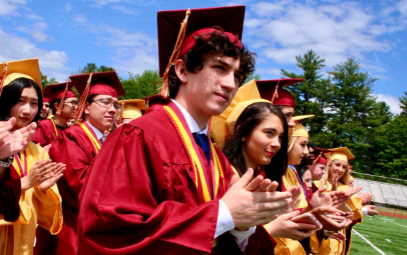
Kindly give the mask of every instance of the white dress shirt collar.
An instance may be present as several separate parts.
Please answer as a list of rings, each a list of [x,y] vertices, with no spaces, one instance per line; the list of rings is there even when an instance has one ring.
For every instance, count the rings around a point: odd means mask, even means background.
[[[176,100],[172,99],[170,100],[175,103],[180,110],[184,117],[186,121],[191,132],[192,133],[204,134],[207,135],[208,131],[208,126],[207,124],[203,130],[201,130],[196,122],[193,118],[184,107],[181,106]]]
[[[104,134],[96,128],[93,126],[88,122],[86,123],[91,127],[93,131],[96,135],[98,140],[100,140],[103,136]]]

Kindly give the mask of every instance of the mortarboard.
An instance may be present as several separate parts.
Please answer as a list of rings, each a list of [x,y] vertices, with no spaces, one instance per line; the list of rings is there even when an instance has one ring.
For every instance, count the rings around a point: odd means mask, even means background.
[[[297,116],[293,117],[294,122],[295,120],[295,125],[292,130],[292,134],[291,137],[305,137],[309,138],[309,134],[307,128],[306,130],[305,126],[300,123],[301,120],[314,117],[316,115],[300,115],[302,116]]]
[[[147,109],[146,102],[145,100],[139,99],[130,99],[128,100],[123,100],[119,101],[119,103],[122,107],[122,109],[120,115],[120,122],[121,124],[123,118],[136,119],[142,116],[142,114],[141,110],[145,110]]]
[[[285,79],[264,80],[260,81],[256,81],[262,98],[271,101],[275,105],[285,106],[289,106],[295,108],[295,102],[294,98],[291,93],[281,87],[286,86],[293,85],[300,82],[306,80],[302,78],[283,78]]]
[[[14,80],[18,78],[27,78],[35,81],[41,90],[42,92],[41,71],[40,73],[39,63],[37,58],[33,58],[31,59],[27,59],[14,61],[6,62],[0,64],[0,71],[3,70],[1,78],[0,87],[0,93],[1,95],[2,88],[7,85]]]
[[[159,58],[160,76],[163,76],[163,85],[161,93],[162,97],[168,97],[168,74],[170,67],[190,49],[195,45],[195,38],[198,36],[208,36],[213,33],[218,33],[225,34],[231,42],[235,43],[238,47],[242,47],[241,41],[245,10],[245,6],[231,6],[229,7],[224,7],[181,10],[165,11],[158,12],[157,17],[158,30]],[[213,28],[215,26],[221,27],[224,31]]]
[[[229,136],[233,134],[235,129],[235,125],[238,119],[244,110],[249,106],[255,103],[262,102],[269,103],[271,102],[267,100],[261,99],[259,92],[257,88],[255,80],[252,80],[239,88],[239,89],[228,108],[221,114],[217,116],[213,116],[211,122],[211,132],[217,146],[222,149],[225,141]]]
[[[76,94],[71,90],[73,86],[74,85],[70,82],[67,82],[63,83],[49,84],[44,90],[44,94],[48,95],[49,99],[49,102],[53,102],[58,99],[61,99],[61,103],[60,103],[58,108],[56,111],[56,113],[60,114],[62,109],[63,103],[63,101],[67,98],[76,98]]]
[[[85,103],[88,96],[101,94],[102,95],[108,95],[117,98],[121,96],[125,95],[125,93],[121,83],[115,71],[111,71],[107,72],[104,72],[85,74],[70,76],[71,82],[81,96],[77,111],[75,117],[80,120],[82,116],[83,111],[85,107]]]
[[[327,157],[328,161],[333,161],[331,160],[339,159],[348,162],[349,160],[353,160],[355,157],[350,151],[347,147],[341,147],[339,148],[329,149],[328,152],[327,152],[323,154]]]
[[[327,160],[325,156],[323,154],[324,152],[328,152],[330,150],[328,149],[318,148],[314,148],[314,154],[317,155],[318,155],[313,162],[313,166],[314,165],[317,163],[324,164],[322,165],[327,165]]]

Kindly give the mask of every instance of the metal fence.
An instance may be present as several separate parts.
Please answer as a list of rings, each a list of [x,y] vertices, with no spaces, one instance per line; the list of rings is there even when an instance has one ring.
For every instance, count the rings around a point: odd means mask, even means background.
[[[403,208],[407,208],[407,181],[405,180],[390,178],[359,173],[351,173],[355,178],[355,187],[362,186],[363,190],[359,193],[369,193],[373,195],[373,202],[380,203],[380,204],[394,206]],[[390,179],[395,182],[403,183],[404,185],[389,183],[390,182],[377,181],[377,179]],[[357,175],[363,175],[369,177],[369,179],[367,178],[362,179]]]

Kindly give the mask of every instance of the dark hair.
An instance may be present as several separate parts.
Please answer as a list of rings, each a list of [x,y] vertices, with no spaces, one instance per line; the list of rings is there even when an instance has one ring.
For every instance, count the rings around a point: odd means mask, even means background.
[[[50,103],[50,108],[53,114],[55,115],[57,110],[58,109],[54,107],[55,103],[58,103],[58,105],[60,104],[62,99],[60,98],[61,99],[57,99],[51,102]]]
[[[279,108],[270,103],[263,102],[259,102],[251,105],[246,108],[239,117],[236,123],[234,133],[230,138],[226,140],[223,151],[229,161],[237,170],[242,176],[247,170],[242,148],[242,139],[251,133],[254,128],[261,124],[264,119],[271,114],[279,117],[283,124],[284,132],[280,149],[272,159],[268,165],[263,166],[266,174],[266,178],[279,182],[279,186],[278,190],[281,190],[282,182],[282,177],[286,172],[288,161],[287,156],[288,154],[287,150],[288,144],[288,128],[286,120],[283,114]]]
[[[0,98],[1,107],[0,108],[0,120],[7,121],[10,117],[10,112],[11,108],[19,102],[22,92],[25,88],[29,88],[34,87],[38,97],[38,112],[32,122],[38,122],[39,117],[43,102],[42,92],[40,88],[35,81],[27,78],[23,78],[18,78],[9,83],[8,85],[3,88]]]
[[[255,54],[247,50],[243,44],[241,49],[231,42],[226,34],[217,32],[213,32],[210,36],[197,36],[195,46],[188,51],[182,58],[186,66],[187,71],[195,73],[203,69],[202,57],[204,54],[213,53],[223,56],[233,57],[235,59],[240,59],[240,68],[244,77],[243,78],[240,85],[244,83],[248,75],[253,74],[255,62],[254,58]],[[178,92],[181,82],[176,73],[174,65],[172,66],[168,76],[170,98],[175,98]],[[218,27],[215,28],[222,31],[222,29]]]

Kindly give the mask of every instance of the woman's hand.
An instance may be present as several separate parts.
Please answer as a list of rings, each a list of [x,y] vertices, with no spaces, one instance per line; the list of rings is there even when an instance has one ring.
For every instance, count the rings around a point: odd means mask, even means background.
[[[53,163],[50,159],[46,160],[40,160],[35,163],[31,168],[26,176],[21,179],[21,187],[22,191],[24,191],[35,186],[39,185],[53,176],[53,168],[56,164],[57,163]]]
[[[52,172],[50,173],[51,177],[45,181],[40,184],[39,187],[43,193],[44,192],[45,192],[55,184],[63,175],[64,170],[66,169],[66,165],[62,163],[58,163],[52,167]]]
[[[310,236],[311,236],[314,231],[318,229],[318,227],[314,225],[305,223],[299,223],[291,221],[294,217],[299,216],[300,212],[298,211],[293,211],[293,212],[281,215],[275,220],[267,224],[267,228],[268,228],[272,237],[283,238],[289,238],[295,240],[301,240]]]
[[[13,155],[26,149],[28,144],[31,140],[37,126],[34,122],[27,126],[17,130],[11,131],[12,127],[15,125],[16,119],[11,117],[10,120],[4,122],[0,121],[0,159],[4,160],[5,159]]]

